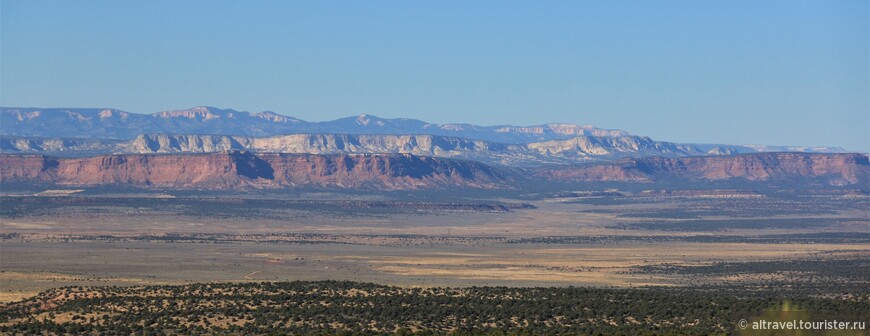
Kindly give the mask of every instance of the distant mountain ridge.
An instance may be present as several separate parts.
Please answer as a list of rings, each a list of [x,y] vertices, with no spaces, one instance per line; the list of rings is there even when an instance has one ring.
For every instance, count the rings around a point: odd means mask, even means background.
[[[258,137],[303,133],[388,134],[418,134],[450,136],[504,143],[523,143],[568,138],[578,136],[625,136],[630,134],[624,131],[569,124],[548,124],[529,126],[482,126],[467,124],[434,124],[407,118],[387,119],[364,115],[320,122],[309,122],[268,111],[255,113],[201,106],[188,109],[156,112],[152,114],[138,114],[110,108],[28,108],[6,107],[0,108],[0,134],[30,137],[88,138],[107,139],[131,139],[138,135],[160,133],[173,134],[222,135],[251,136]]]
[[[843,148],[750,145],[684,144],[660,141],[622,131],[569,124],[547,124],[532,126],[481,126],[466,124],[433,124],[408,118],[386,119],[365,115],[320,122],[309,122],[267,111],[255,113],[210,107],[196,107],[188,109],[164,111],[146,115],[113,109],[21,108],[0,108],[0,153],[39,154],[74,157],[114,154],[171,154],[211,153],[230,150],[243,150],[260,153],[335,154],[411,154],[421,156],[468,159],[491,164],[519,167],[538,166],[548,164],[566,164],[631,157],[677,157],[777,152],[843,153]]]
[[[82,156],[119,153],[142,154],[159,154],[210,153],[231,150],[243,150],[260,153],[349,154],[409,154],[426,156],[469,159],[489,163],[512,166],[530,166],[555,163],[574,163],[595,160],[642,156],[685,156],[706,154],[691,146],[655,141],[649,138],[636,136],[602,137],[581,136],[562,140],[553,140],[523,144],[510,144],[435,135],[378,135],[356,134],[296,134],[267,137],[256,137],[217,135],[190,135],[144,134],[132,140],[69,139],[59,138],[35,138],[0,136],[0,153],[34,153],[67,156]]]
[[[410,154],[422,156],[469,159],[487,163],[511,166],[533,166],[547,164],[561,164],[646,156],[678,157],[712,155],[729,155],[773,151],[802,152],[804,148],[735,146],[731,145],[694,145],[655,141],[647,137],[637,136],[585,136],[520,144],[509,144],[447,136],[429,135],[335,134],[296,134],[260,137],[221,135],[198,135],[142,134],[131,140],[118,140],[0,136],[0,153],[43,154],[62,156],[87,156],[107,154],[163,154],[208,153],[232,150],[244,150],[261,153],[348,154]]]

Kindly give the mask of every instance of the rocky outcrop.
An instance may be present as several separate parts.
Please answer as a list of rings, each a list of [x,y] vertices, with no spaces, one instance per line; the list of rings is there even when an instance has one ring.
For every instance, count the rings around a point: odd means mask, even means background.
[[[838,154],[832,155],[793,153],[761,153],[748,155],[678,158],[680,159],[656,158],[646,158],[635,160],[637,167],[641,170],[655,172],[665,172],[678,178],[717,180],[739,178],[751,181],[763,181],[774,179],[793,177],[833,177],[854,184],[867,175],[870,164],[866,155],[858,154]]]
[[[346,188],[401,189],[418,189],[438,187],[463,187],[486,188],[508,187],[505,183],[508,179],[503,173],[489,166],[477,162],[452,160],[410,155],[295,155],[265,154],[261,157],[274,169],[274,179],[283,185],[298,186],[312,185],[325,187],[334,186]]]
[[[351,188],[390,190],[460,187],[493,188],[507,187],[508,175],[498,170],[477,162],[402,155],[318,155],[296,154],[253,154],[249,152],[231,152],[189,155],[108,155],[84,158],[54,158],[37,155],[0,155],[0,183],[39,183],[84,186],[111,185],[166,188],[199,189],[278,188],[284,187]]]
[[[0,155],[0,183],[20,182],[37,183],[49,182],[55,179],[58,163],[58,159],[37,155]]]
[[[673,158],[653,157],[624,159],[614,162],[583,165],[542,168],[537,170],[537,177],[556,180],[597,182],[604,181],[635,182],[670,181],[714,181],[736,179],[755,182],[794,179],[822,179],[832,185],[866,185],[870,179],[870,164],[866,155],[854,153],[838,154],[783,153],[757,153],[728,156],[717,156]]]
[[[106,154],[121,151],[126,143],[125,141],[113,140],[85,139],[63,138],[20,137],[0,136],[0,153],[30,153],[34,154],[43,153],[68,153],[72,155],[77,154],[85,155],[90,154]]]

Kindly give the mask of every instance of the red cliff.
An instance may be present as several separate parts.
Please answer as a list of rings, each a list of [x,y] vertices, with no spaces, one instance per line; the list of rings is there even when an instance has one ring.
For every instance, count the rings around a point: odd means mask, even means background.
[[[506,186],[504,176],[493,168],[477,162],[401,155],[366,155],[253,154],[245,152],[228,152],[223,153],[188,155],[110,155],[85,158],[51,158],[38,155],[0,155],[0,183],[44,183],[64,185],[126,185],[144,187],[211,189],[223,189],[253,187],[273,188],[280,187],[307,187],[368,188],[386,190],[452,187],[450,186],[493,188]]]
[[[306,187],[323,188],[354,188],[393,190],[457,187],[486,188],[513,188],[518,181],[535,182],[541,180],[584,182],[706,182],[732,179],[753,182],[792,180],[805,181],[813,180],[832,185],[866,185],[870,179],[870,164],[865,154],[761,153],[740,155],[675,158],[654,157],[625,159],[617,161],[582,165],[546,167],[527,170],[511,170],[489,166],[480,162],[399,154],[350,154],[324,155],[302,154],[256,154],[234,151],[221,153],[180,155],[174,154],[161,155],[147,154],[108,155],[84,158],[55,158],[38,155],[0,155],[0,183],[37,183],[80,186],[97,185],[123,185],[143,187],[210,189]],[[524,171],[528,176],[514,175]]]
[[[549,179],[577,181],[601,181],[646,182],[674,179],[686,181],[709,181],[733,179],[740,179],[750,181],[763,181],[800,178],[826,178],[830,184],[840,185],[866,183],[870,177],[870,164],[866,155],[853,153],[840,154],[790,153],[755,153],[742,155],[671,158],[653,157],[625,159],[609,163],[554,167],[539,169],[536,176]]]

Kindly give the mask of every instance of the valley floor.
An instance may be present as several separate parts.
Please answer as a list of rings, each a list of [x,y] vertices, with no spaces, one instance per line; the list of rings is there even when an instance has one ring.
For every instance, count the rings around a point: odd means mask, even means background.
[[[6,312],[34,297],[59,296],[57,287],[87,286],[73,291],[105,293],[101,286],[174,286],[207,283],[251,289],[249,282],[318,281],[349,281],[390,285],[390,291],[409,291],[416,288],[487,286],[530,287],[583,287],[702,292],[715,296],[733,292],[750,293],[777,298],[834,298],[866,304],[870,274],[870,199],[865,195],[843,194],[799,195],[723,194],[709,195],[665,196],[565,194],[512,199],[479,199],[408,201],[401,203],[389,199],[365,196],[347,200],[306,200],[229,197],[219,198],[122,195],[118,197],[9,195],[0,197],[0,299]],[[458,331],[463,323],[441,320],[438,331]],[[154,287],[135,287],[129,290],[149,298]],[[76,313],[88,319],[105,311]],[[709,325],[711,331],[729,331],[727,327]],[[389,324],[368,331],[390,331]]]

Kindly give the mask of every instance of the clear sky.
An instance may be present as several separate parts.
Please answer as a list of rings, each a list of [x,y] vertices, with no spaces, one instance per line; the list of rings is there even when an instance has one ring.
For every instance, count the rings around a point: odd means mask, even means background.
[[[415,118],[437,123],[519,124],[566,122],[621,129],[662,140],[681,142],[842,146],[851,150],[870,151],[870,117],[868,0],[808,1],[430,1],[32,1],[0,0],[0,106],[111,107],[142,113],[204,105],[252,111],[270,110],[315,122],[359,114]]]

